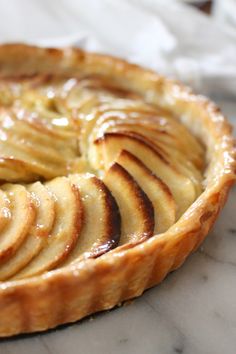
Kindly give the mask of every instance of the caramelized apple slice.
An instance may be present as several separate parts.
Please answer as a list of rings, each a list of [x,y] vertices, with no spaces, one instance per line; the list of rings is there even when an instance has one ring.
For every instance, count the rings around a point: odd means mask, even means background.
[[[2,181],[15,182],[28,182],[36,180],[38,177],[38,175],[33,173],[29,171],[28,166],[24,161],[22,161],[12,158],[14,157],[6,158],[0,157],[0,180]]]
[[[68,138],[62,136],[58,133],[44,125],[36,119],[28,117],[29,113],[22,112],[17,109],[15,113],[0,109],[0,120],[1,124],[0,129],[0,156],[4,159],[10,159],[19,161],[25,168],[29,175],[33,175],[31,180],[21,167],[20,169],[18,162],[16,177],[10,177],[10,180],[33,181],[33,176],[36,175],[49,179],[59,175],[67,174],[68,162],[74,160],[79,154],[78,150],[76,133]],[[7,176],[7,170],[0,171],[0,178],[9,180]],[[15,170],[13,165],[13,172]]]
[[[43,248],[41,252],[24,268],[15,275],[13,279],[19,279],[28,277],[48,271],[56,267],[59,263],[63,262],[74,247],[81,230],[82,222],[82,206],[78,190],[70,182],[66,177],[59,177],[47,183],[46,182],[46,187],[55,199],[55,208],[56,212],[54,225],[49,237],[47,246]]]
[[[145,135],[145,128],[142,133],[138,133],[131,131],[118,131],[118,133],[123,133],[128,136],[135,137],[147,143],[166,159],[165,160],[173,166],[175,166],[175,169],[183,175],[189,178],[192,182],[194,186],[196,194],[196,197],[202,192],[201,183],[202,178],[200,173],[194,165],[180,154],[176,150],[176,148],[169,148],[165,144],[161,144],[155,139]],[[134,129],[135,131],[135,126]]]
[[[127,150],[140,159],[151,171],[165,182],[170,189],[175,199],[177,206],[177,218],[190,206],[195,199],[196,195],[194,186],[191,180],[177,171],[175,167],[166,161],[163,156],[147,143],[140,139],[126,135],[123,133],[107,133],[101,138],[95,141],[91,146],[89,150],[89,158],[91,165],[95,168],[103,168],[107,169],[109,166],[116,158],[123,149]]]
[[[174,224],[176,217],[176,207],[174,199],[167,185],[163,182],[155,175],[136,157],[132,154],[125,150],[122,151],[116,160],[117,164],[118,163],[128,171],[146,194],[152,203],[154,208],[155,224],[154,233],[161,233],[166,231],[170,226]]]
[[[27,169],[35,174],[42,176],[48,179],[52,178],[56,176],[61,175],[66,173],[66,166],[62,166],[55,163],[48,163],[44,161],[41,161],[35,157],[32,150],[25,151],[24,144],[18,144],[9,138],[9,139],[2,144],[0,144],[0,156],[4,158],[13,157],[12,160],[16,159],[22,161],[25,165]]]
[[[110,112],[101,116],[98,120],[93,132],[94,140],[105,133],[121,126],[122,125],[141,126],[146,129],[152,129],[159,135],[158,140],[171,145],[178,146],[178,150],[182,152],[187,156],[189,160],[193,162],[197,168],[203,167],[203,163],[204,151],[203,147],[195,137],[190,134],[186,127],[179,123],[178,120],[171,116],[169,116],[167,112],[164,116],[158,116],[156,111],[151,114],[140,111],[136,112],[131,110],[129,111],[123,110],[119,112]]]
[[[120,236],[120,214],[115,200],[103,182],[96,177],[90,174],[76,174],[68,176],[72,183],[79,189],[82,200],[84,211],[84,222],[80,236],[74,249],[67,259],[65,264],[67,264],[79,261],[83,257],[97,257],[113,248],[117,246]]]
[[[49,100],[47,97],[45,101],[40,102],[41,97],[39,100],[39,104],[35,106],[34,104],[30,107],[25,106],[22,98],[21,102],[17,102],[13,107],[12,112],[18,120],[28,122],[33,127],[37,127],[39,131],[48,134],[52,136],[56,139],[66,140],[70,146],[74,139],[76,139],[76,130],[77,126],[71,117],[66,117],[61,115],[61,113],[57,111],[57,108],[54,104],[55,100],[54,98]],[[38,98],[38,93],[36,95],[33,100]],[[52,107],[45,107],[44,104],[48,105]]]
[[[10,221],[11,219],[10,202],[10,201],[6,194],[1,189],[0,192],[0,232],[3,230]]]
[[[104,177],[104,182],[107,186],[116,200],[119,207],[121,218],[121,232],[120,245],[130,242],[134,242],[144,240],[152,236],[154,229],[154,210],[151,201],[129,173],[120,165],[118,163],[114,163],[108,170]]]
[[[8,278],[16,273],[30,262],[33,257],[35,257],[46,244],[49,233],[51,230],[53,225],[55,214],[55,203],[52,197],[49,192],[40,182],[36,182],[28,187],[28,191],[31,193],[32,199],[35,205],[36,211],[36,217],[34,223],[24,241],[13,256],[4,264],[0,268],[0,280],[4,280]]]
[[[55,152],[57,152],[61,155],[66,159],[71,158],[77,156],[77,137],[76,132],[74,137],[66,138],[61,137],[54,129],[49,129],[38,120],[32,120],[25,118],[18,118],[12,113],[10,117],[12,124],[13,124],[10,129],[11,133],[14,137],[20,137],[31,142],[32,144],[47,147],[48,149],[50,148]],[[5,127],[5,133],[7,133],[7,129]],[[16,111],[16,115],[20,115]]]
[[[101,100],[93,103],[93,107],[90,107],[90,111],[84,112],[84,109],[79,108],[77,115],[81,120],[81,134],[80,145],[82,153],[87,154],[88,142],[94,140],[99,137],[99,133],[103,127],[103,122],[105,127],[109,122],[114,120],[118,122],[121,117],[125,116],[131,112],[136,109],[143,109],[143,102],[135,100],[116,98],[115,101],[113,96],[104,98],[103,95]],[[84,119],[85,113],[89,114],[89,119]],[[154,109],[147,105],[149,111]],[[125,106],[127,111],[128,112],[124,111]],[[131,96],[134,95],[130,92]]]
[[[177,139],[176,136],[167,131],[161,131],[156,128],[147,125],[142,123],[134,124],[119,122],[119,124],[113,125],[109,125],[103,128],[101,126],[101,132],[105,130],[107,132],[121,132],[129,133],[133,133],[137,134],[145,139],[149,139],[151,143],[156,145],[164,153],[166,158],[176,161],[178,168],[182,169],[187,168],[183,171],[185,175],[190,177],[191,173],[196,181],[201,181],[202,177],[199,171],[193,163],[192,160],[192,150],[194,149],[189,149],[188,151],[181,149],[181,142],[183,138],[182,136]]]
[[[26,189],[24,186],[18,185],[6,184],[1,186],[2,190],[6,193],[10,201],[10,208],[12,216],[10,221],[3,230],[0,236],[0,263],[6,262],[16,251],[22,243],[27,235],[29,230],[34,222],[35,214],[35,210],[30,193]]]
[[[51,147],[52,143],[51,145],[42,145],[42,142],[37,144],[29,138],[30,139],[26,139],[25,136],[18,136],[12,135],[14,136],[8,136],[8,142],[10,142],[12,146],[16,148],[17,147],[29,156],[33,156],[34,159],[40,163],[41,161],[46,164],[50,163],[53,165],[58,165],[58,164],[64,167],[66,165],[66,161],[63,156],[56,149]]]

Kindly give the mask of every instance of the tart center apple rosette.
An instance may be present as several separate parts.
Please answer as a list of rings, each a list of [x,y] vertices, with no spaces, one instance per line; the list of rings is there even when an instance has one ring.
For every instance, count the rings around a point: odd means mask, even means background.
[[[204,149],[201,143],[168,111],[146,103],[139,95],[110,83],[98,76],[79,78],[66,78],[49,75],[35,75],[31,78],[23,77],[16,81],[9,78],[1,81],[0,92],[0,177],[2,181],[0,199],[0,280],[26,278],[61,267],[76,263],[87,258],[96,258],[116,247],[131,243],[140,243],[151,237],[165,232],[173,225],[196,199],[202,191],[202,173],[204,166]]]

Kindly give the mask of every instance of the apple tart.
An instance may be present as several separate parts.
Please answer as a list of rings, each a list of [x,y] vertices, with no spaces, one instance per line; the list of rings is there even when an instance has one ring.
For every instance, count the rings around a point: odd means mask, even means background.
[[[0,298],[0,335],[5,336],[48,329],[64,323],[72,322],[95,312],[111,308],[123,301],[141,295],[144,290],[161,282],[169,272],[178,268],[190,253],[197,249],[208,233],[225,201],[229,190],[235,179],[235,148],[230,126],[217,107],[205,98],[192,93],[190,89],[155,73],[112,57],[88,53],[78,49],[46,49],[22,45],[2,45],[0,49]]]

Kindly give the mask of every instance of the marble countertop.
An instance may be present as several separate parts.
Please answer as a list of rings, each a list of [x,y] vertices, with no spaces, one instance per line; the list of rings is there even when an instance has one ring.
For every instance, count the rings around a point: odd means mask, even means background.
[[[0,345],[0,354],[67,354],[81,353],[96,354],[116,353],[123,354],[131,353],[140,354],[146,353],[151,354],[236,354],[236,348],[236,216],[236,188],[234,188],[224,209],[214,229],[198,251],[190,257],[180,269],[169,275],[161,285],[145,292],[143,296],[119,308],[99,314],[74,324],[65,326],[42,334],[23,336],[1,340]],[[220,105],[236,127],[236,103],[221,101]]]

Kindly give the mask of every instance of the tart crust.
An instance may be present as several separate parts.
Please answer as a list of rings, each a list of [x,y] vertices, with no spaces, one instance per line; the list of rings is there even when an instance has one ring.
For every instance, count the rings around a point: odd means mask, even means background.
[[[143,242],[125,244],[96,259],[88,259],[79,263],[45,273],[39,276],[22,280],[8,281],[0,283],[0,336],[7,336],[29,332],[42,331],[64,323],[76,321],[92,313],[111,308],[123,301],[141,295],[144,290],[161,282],[169,272],[180,267],[188,255],[199,247],[211,228],[226,200],[230,188],[235,181],[236,151],[231,127],[217,106],[204,97],[195,95],[190,89],[175,81],[170,80],[150,71],[109,56],[87,53],[79,49],[71,48],[62,50],[56,49],[47,49],[17,44],[0,46],[0,77],[9,77],[14,78],[32,75],[36,73],[73,75],[103,75],[107,80],[141,95],[147,102],[161,106],[181,118],[182,122],[205,144],[207,165],[204,183],[204,191],[175,224],[166,232],[153,237]]]

